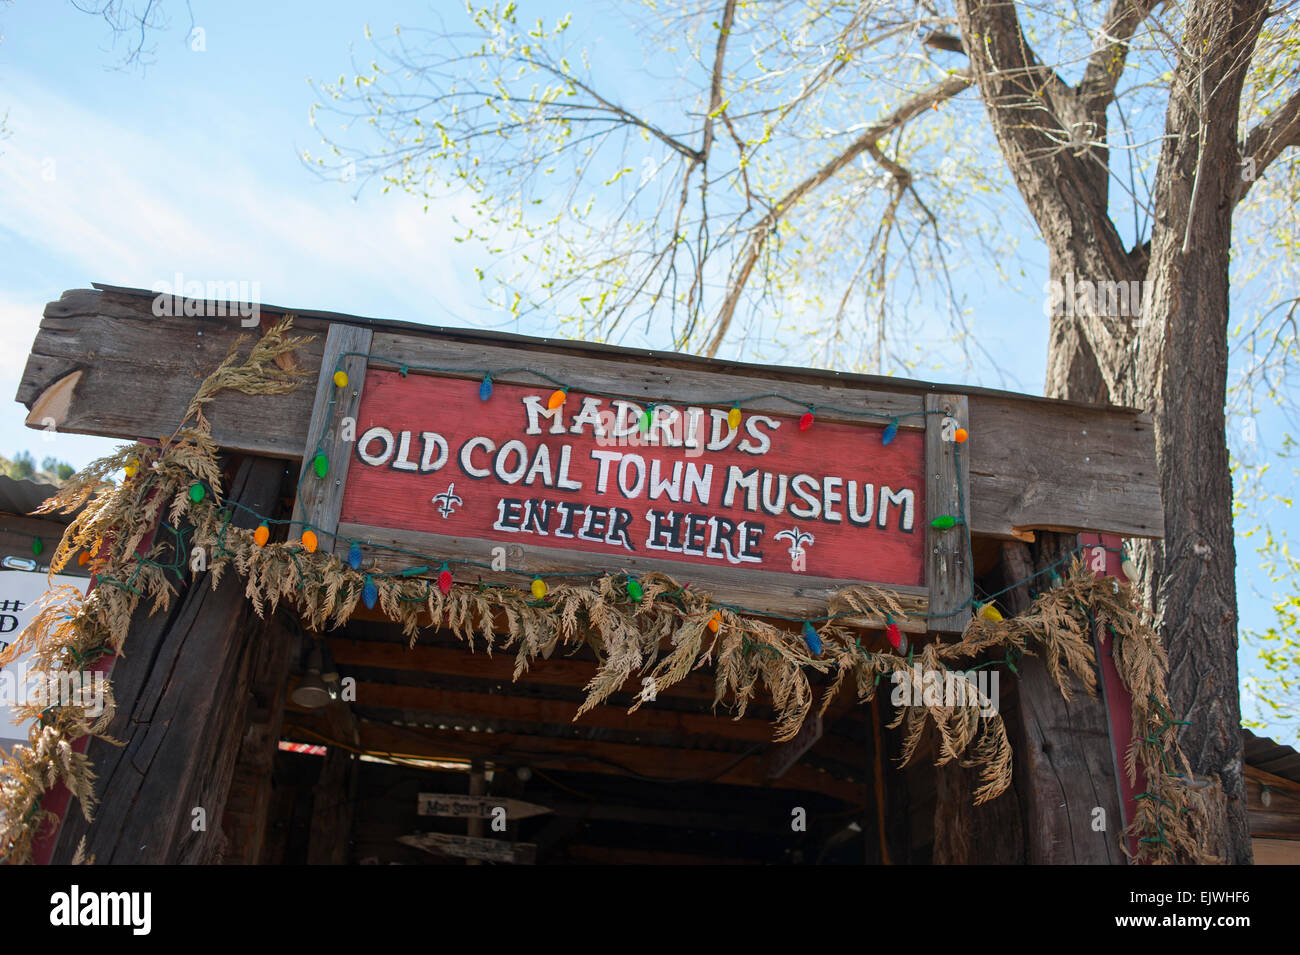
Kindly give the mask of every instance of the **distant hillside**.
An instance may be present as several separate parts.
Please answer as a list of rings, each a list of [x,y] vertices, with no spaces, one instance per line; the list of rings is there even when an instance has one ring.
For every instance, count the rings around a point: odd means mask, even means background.
[[[0,473],[17,480],[25,480],[59,486],[74,473],[75,469],[67,463],[59,461],[52,457],[45,458],[38,467],[30,452],[22,451],[11,459],[0,455]]]

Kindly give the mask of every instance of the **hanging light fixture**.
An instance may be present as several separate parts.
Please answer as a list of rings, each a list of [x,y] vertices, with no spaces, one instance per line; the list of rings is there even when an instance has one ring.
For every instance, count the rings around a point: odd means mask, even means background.
[[[328,688],[321,675],[323,660],[319,643],[314,643],[307,657],[306,672],[296,688],[291,692],[291,700],[299,706],[310,709],[317,709],[329,703],[331,696]]]

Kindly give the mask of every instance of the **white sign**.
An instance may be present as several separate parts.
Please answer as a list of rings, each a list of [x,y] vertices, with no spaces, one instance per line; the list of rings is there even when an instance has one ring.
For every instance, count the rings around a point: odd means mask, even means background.
[[[552,812],[546,807],[500,796],[475,796],[459,794],[418,793],[417,811],[418,815],[457,818],[493,818],[495,810],[504,810],[505,818],[512,821]]]
[[[17,639],[36,615],[38,600],[52,587],[68,584],[84,591],[89,582],[86,578],[58,575],[51,580],[45,572],[0,570],[0,651],[4,650]],[[36,700],[49,686],[33,668],[32,654],[27,653],[0,669],[0,749],[11,753],[14,743],[27,743],[27,724],[15,724],[14,706]],[[94,688],[103,688],[102,673],[97,684],[93,678],[84,688],[83,700],[93,710]],[[65,687],[79,694],[83,692],[81,674],[70,674],[64,681]]]

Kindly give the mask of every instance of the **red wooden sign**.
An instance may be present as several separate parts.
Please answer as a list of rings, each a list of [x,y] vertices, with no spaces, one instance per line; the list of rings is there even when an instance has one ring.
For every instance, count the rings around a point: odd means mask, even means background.
[[[921,431],[904,430],[886,447],[880,426],[818,420],[802,431],[798,416],[746,412],[738,429],[728,423],[729,408],[643,403],[571,392],[558,410],[547,409],[550,388],[496,384],[486,402],[479,398],[479,381],[369,369],[365,377],[339,522],[614,556],[629,555],[756,571],[802,572],[815,577],[921,586],[925,577],[924,439]]]

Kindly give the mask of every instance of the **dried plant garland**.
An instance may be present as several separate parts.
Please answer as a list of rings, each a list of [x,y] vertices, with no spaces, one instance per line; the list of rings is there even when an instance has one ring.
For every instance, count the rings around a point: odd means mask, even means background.
[[[934,642],[907,656],[865,649],[851,629],[831,623],[821,629],[822,652],[815,655],[799,636],[765,620],[716,605],[707,595],[659,573],[643,575],[641,600],[629,598],[621,573],[552,587],[541,600],[521,589],[456,583],[446,595],[420,577],[369,577],[323,549],[309,552],[296,542],[258,544],[252,531],[235,526],[221,500],[221,469],[204,408],[223,390],[280,395],[297,386],[304,375],[290,356],[307,339],[290,337],[290,317],[265,334],[241,361],[237,347],[201,385],[176,433],[153,446],[133,444],[91,465],[71,480],[41,511],[80,511],[50,561],[53,574],[80,552],[89,552],[97,585],[87,596],[70,587],[53,590],[36,618],[0,660],[31,651],[41,669],[83,668],[100,655],[124,652],[133,615],[143,600],[164,611],[177,591],[162,556],[173,543],[160,539],[142,555],[139,547],[164,520],[191,535],[184,548],[204,547],[213,588],[227,571],[238,574],[258,615],[266,615],[284,601],[318,632],[340,626],[352,618],[368,579],[377,590],[377,605],[415,644],[422,626],[442,625],[471,647],[514,653],[517,680],[540,658],[589,646],[599,661],[575,719],[606,700],[636,674],[650,677],[661,691],[702,667],[715,669],[715,702],[740,719],[761,691],[772,699],[775,740],[793,738],[815,704],[810,672],[830,678],[820,704],[823,711],[850,679],[860,702],[873,701],[881,682],[916,681],[918,670],[944,674],[967,668],[978,658],[1042,654],[1050,677],[1068,699],[1075,678],[1091,696],[1097,687],[1092,628],[1102,624],[1115,640],[1117,667],[1134,700],[1135,738],[1125,765],[1131,779],[1140,765],[1149,783],[1133,824],[1143,862],[1212,861],[1200,847],[1209,802],[1189,787],[1165,692],[1167,659],[1150,624],[1134,606],[1128,587],[1097,578],[1077,561],[1060,584],[1038,596],[1027,614],[1000,621],[973,618],[957,642]],[[19,716],[35,720],[28,741],[0,766],[0,853],[15,863],[29,860],[34,834],[55,818],[41,808],[41,796],[62,782],[92,818],[94,769],[73,744],[87,736],[102,738],[113,717],[111,702],[93,722],[80,707],[20,708]],[[938,734],[938,765],[957,760],[980,771],[975,803],[996,798],[1012,781],[1012,748],[1001,716],[977,706],[930,703],[900,707],[892,727],[903,727],[903,764],[912,759],[928,726]],[[829,610],[902,621],[917,609],[891,593],[865,585],[842,590]],[[196,502],[187,492],[198,481],[211,491]],[[125,467],[131,477],[116,485],[108,477]]]

